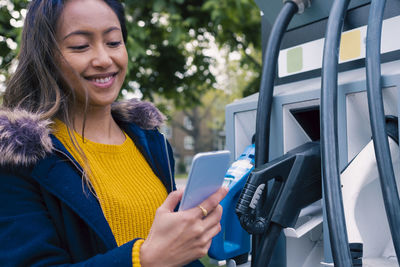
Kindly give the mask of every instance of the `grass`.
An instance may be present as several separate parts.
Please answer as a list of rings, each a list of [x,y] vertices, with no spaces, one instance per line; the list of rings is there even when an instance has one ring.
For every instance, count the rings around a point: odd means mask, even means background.
[[[206,256],[200,259],[200,260],[202,264],[206,267],[218,267],[218,265],[214,264],[212,264],[211,265],[210,260],[208,256]],[[219,266],[221,267],[222,267],[227,265],[221,265],[223,266]]]
[[[188,175],[187,173],[182,173],[184,174],[177,174],[175,175],[175,179],[185,179],[189,176]]]

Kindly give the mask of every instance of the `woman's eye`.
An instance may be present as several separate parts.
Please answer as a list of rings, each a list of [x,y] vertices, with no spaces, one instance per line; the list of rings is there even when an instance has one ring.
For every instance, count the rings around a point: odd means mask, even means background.
[[[111,47],[117,47],[121,45],[122,43],[122,41],[119,41],[115,42],[108,42],[107,45]]]
[[[89,45],[80,45],[78,46],[70,46],[69,48],[73,50],[83,50],[89,47]]]

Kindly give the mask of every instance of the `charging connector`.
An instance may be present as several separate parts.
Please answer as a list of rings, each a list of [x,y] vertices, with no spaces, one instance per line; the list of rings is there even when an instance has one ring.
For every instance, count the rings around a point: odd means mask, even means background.
[[[288,2],[292,2],[296,4],[298,8],[298,12],[296,13],[301,14],[304,12],[305,8],[309,8],[311,5],[311,0],[283,0],[283,3]]]

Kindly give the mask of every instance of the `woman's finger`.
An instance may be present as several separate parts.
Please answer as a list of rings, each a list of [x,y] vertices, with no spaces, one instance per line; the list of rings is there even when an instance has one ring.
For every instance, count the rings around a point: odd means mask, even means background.
[[[202,235],[198,237],[197,241],[197,245],[200,247],[204,248],[207,247],[207,251],[210,245],[211,245],[212,239],[215,236],[221,231],[221,227],[220,223],[217,223]]]
[[[202,218],[207,216],[212,213],[214,209],[218,206],[221,200],[225,197],[229,190],[225,187],[220,187],[215,193],[205,200],[199,205],[196,207],[192,208],[191,212],[193,212],[194,216]]]
[[[221,226],[220,223],[215,224],[206,234],[208,239],[209,237],[210,241],[211,243],[212,238],[218,234],[221,230]]]
[[[171,192],[170,194],[169,194],[164,202],[160,207],[160,209],[165,209],[168,211],[173,212],[175,208],[181,200],[182,199],[183,191],[182,189]]]
[[[208,216],[203,218],[203,224],[204,228],[208,230],[209,229],[213,227],[220,222],[222,215],[223,209],[221,205],[218,205]]]

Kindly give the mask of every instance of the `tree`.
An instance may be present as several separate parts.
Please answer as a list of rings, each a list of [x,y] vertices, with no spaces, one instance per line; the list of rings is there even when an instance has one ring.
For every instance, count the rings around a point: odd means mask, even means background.
[[[174,109],[172,104],[170,103],[168,126],[169,124],[169,130],[167,135],[171,144],[174,149],[174,153],[177,165],[176,167],[177,173],[186,173],[190,166],[191,160],[195,154],[206,151],[219,150],[224,148],[224,109],[229,100],[227,98],[225,93],[221,90],[210,90],[201,98],[201,104],[195,107],[181,110]]]
[[[146,1],[126,0],[124,3],[127,16],[127,24],[128,34],[127,47],[130,58],[126,82],[123,87],[129,91],[140,90],[144,98],[152,100],[157,96],[161,96],[173,101],[176,107],[193,107],[200,104],[201,96],[216,87],[216,77],[209,69],[215,62],[213,57],[204,53],[209,46],[210,42],[216,42],[220,47],[224,47],[230,51],[238,51],[242,54],[241,65],[257,71],[260,67],[256,60],[251,56],[253,51],[260,50],[261,43],[259,10],[252,0],[150,0]],[[9,75],[11,63],[18,51],[17,47],[23,19],[26,12],[27,0],[1,0],[0,5],[0,83]],[[257,91],[258,85],[257,81],[253,89]]]
[[[18,51],[18,44],[20,39],[21,29],[23,22],[24,16],[26,13],[26,8],[27,2],[24,0],[4,0],[0,2],[0,83],[6,82],[4,81],[9,75],[13,66],[11,64],[17,55]],[[0,91],[2,89],[0,86]]]
[[[171,116],[169,121],[171,125],[178,128],[193,138],[194,142],[193,147],[193,153],[195,154],[200,152],[209,151],[214,149],[213,144],[215,137],[213,132],[215,132],[223,130],[223,125],[220,125],[212,116],[213,109],[221,98],[221,94],[215,94],[219,91],[209,91],[205,97],[209,99],[202,99],[202,105],[199,105],[192,108],[185,108],[180,111],[189,119],[191,123],[191,127],[188,127],[183,124],[182,121],[176,120],[175,116]]]
[[[140,1],[126,1],[127,14],[133,14],[127,18],[131,23],[129,27],[131,39],[127,44],[136,49],[130,49],[131,55],[134,54],[129,74],[130,79],[137,81],[145,98],[151,98],[154,91],[170,99],[174,99],[175,105],[179,107],[193,106],[199,104],[200,97],[208,90],[215,88],[215,76],[210,70],[210,65],[214,63],[213,58],[204,54],[204,50],[208,48],[210,42],[216,42],[221,47],[225,47],[232,51],[239,51],[242,55],[242,65],[256,70],[260,70],[260,65],[251,55],[251,50],[261,50],[260,18],[259,10],[252,0],[209,0],[205,1],[189,0],[151,0],[146,2]]]
[[[157,103],[161,104],[165,112],[169,117],[169,124],[183,132],[187,135],[192,137],[195,141],[193,145],[193,154],[206,151],[221,149],[215,145],[215,141],[221,140],[221,133],[224,132],[225,118],[225,108],[227,104],[231,103],[237,99],[242,97],[242,93],[241,89],[245,87],[248,82],[258,75],[249,71],[243,70],[239,67],[240,62],[230,54],[226,54],[222,59],[219,59],[219,64],[224,65],[217,74],[218,79],[217,83],[218,89],[209,91],[201,97],[199,106],[189,107],[177,110],[173,104],[163,102],[163,100],[157,100]],[[179,114],[181,113],[191,121],[189,128]],[[178,140],[179,143],[184,140]]]

